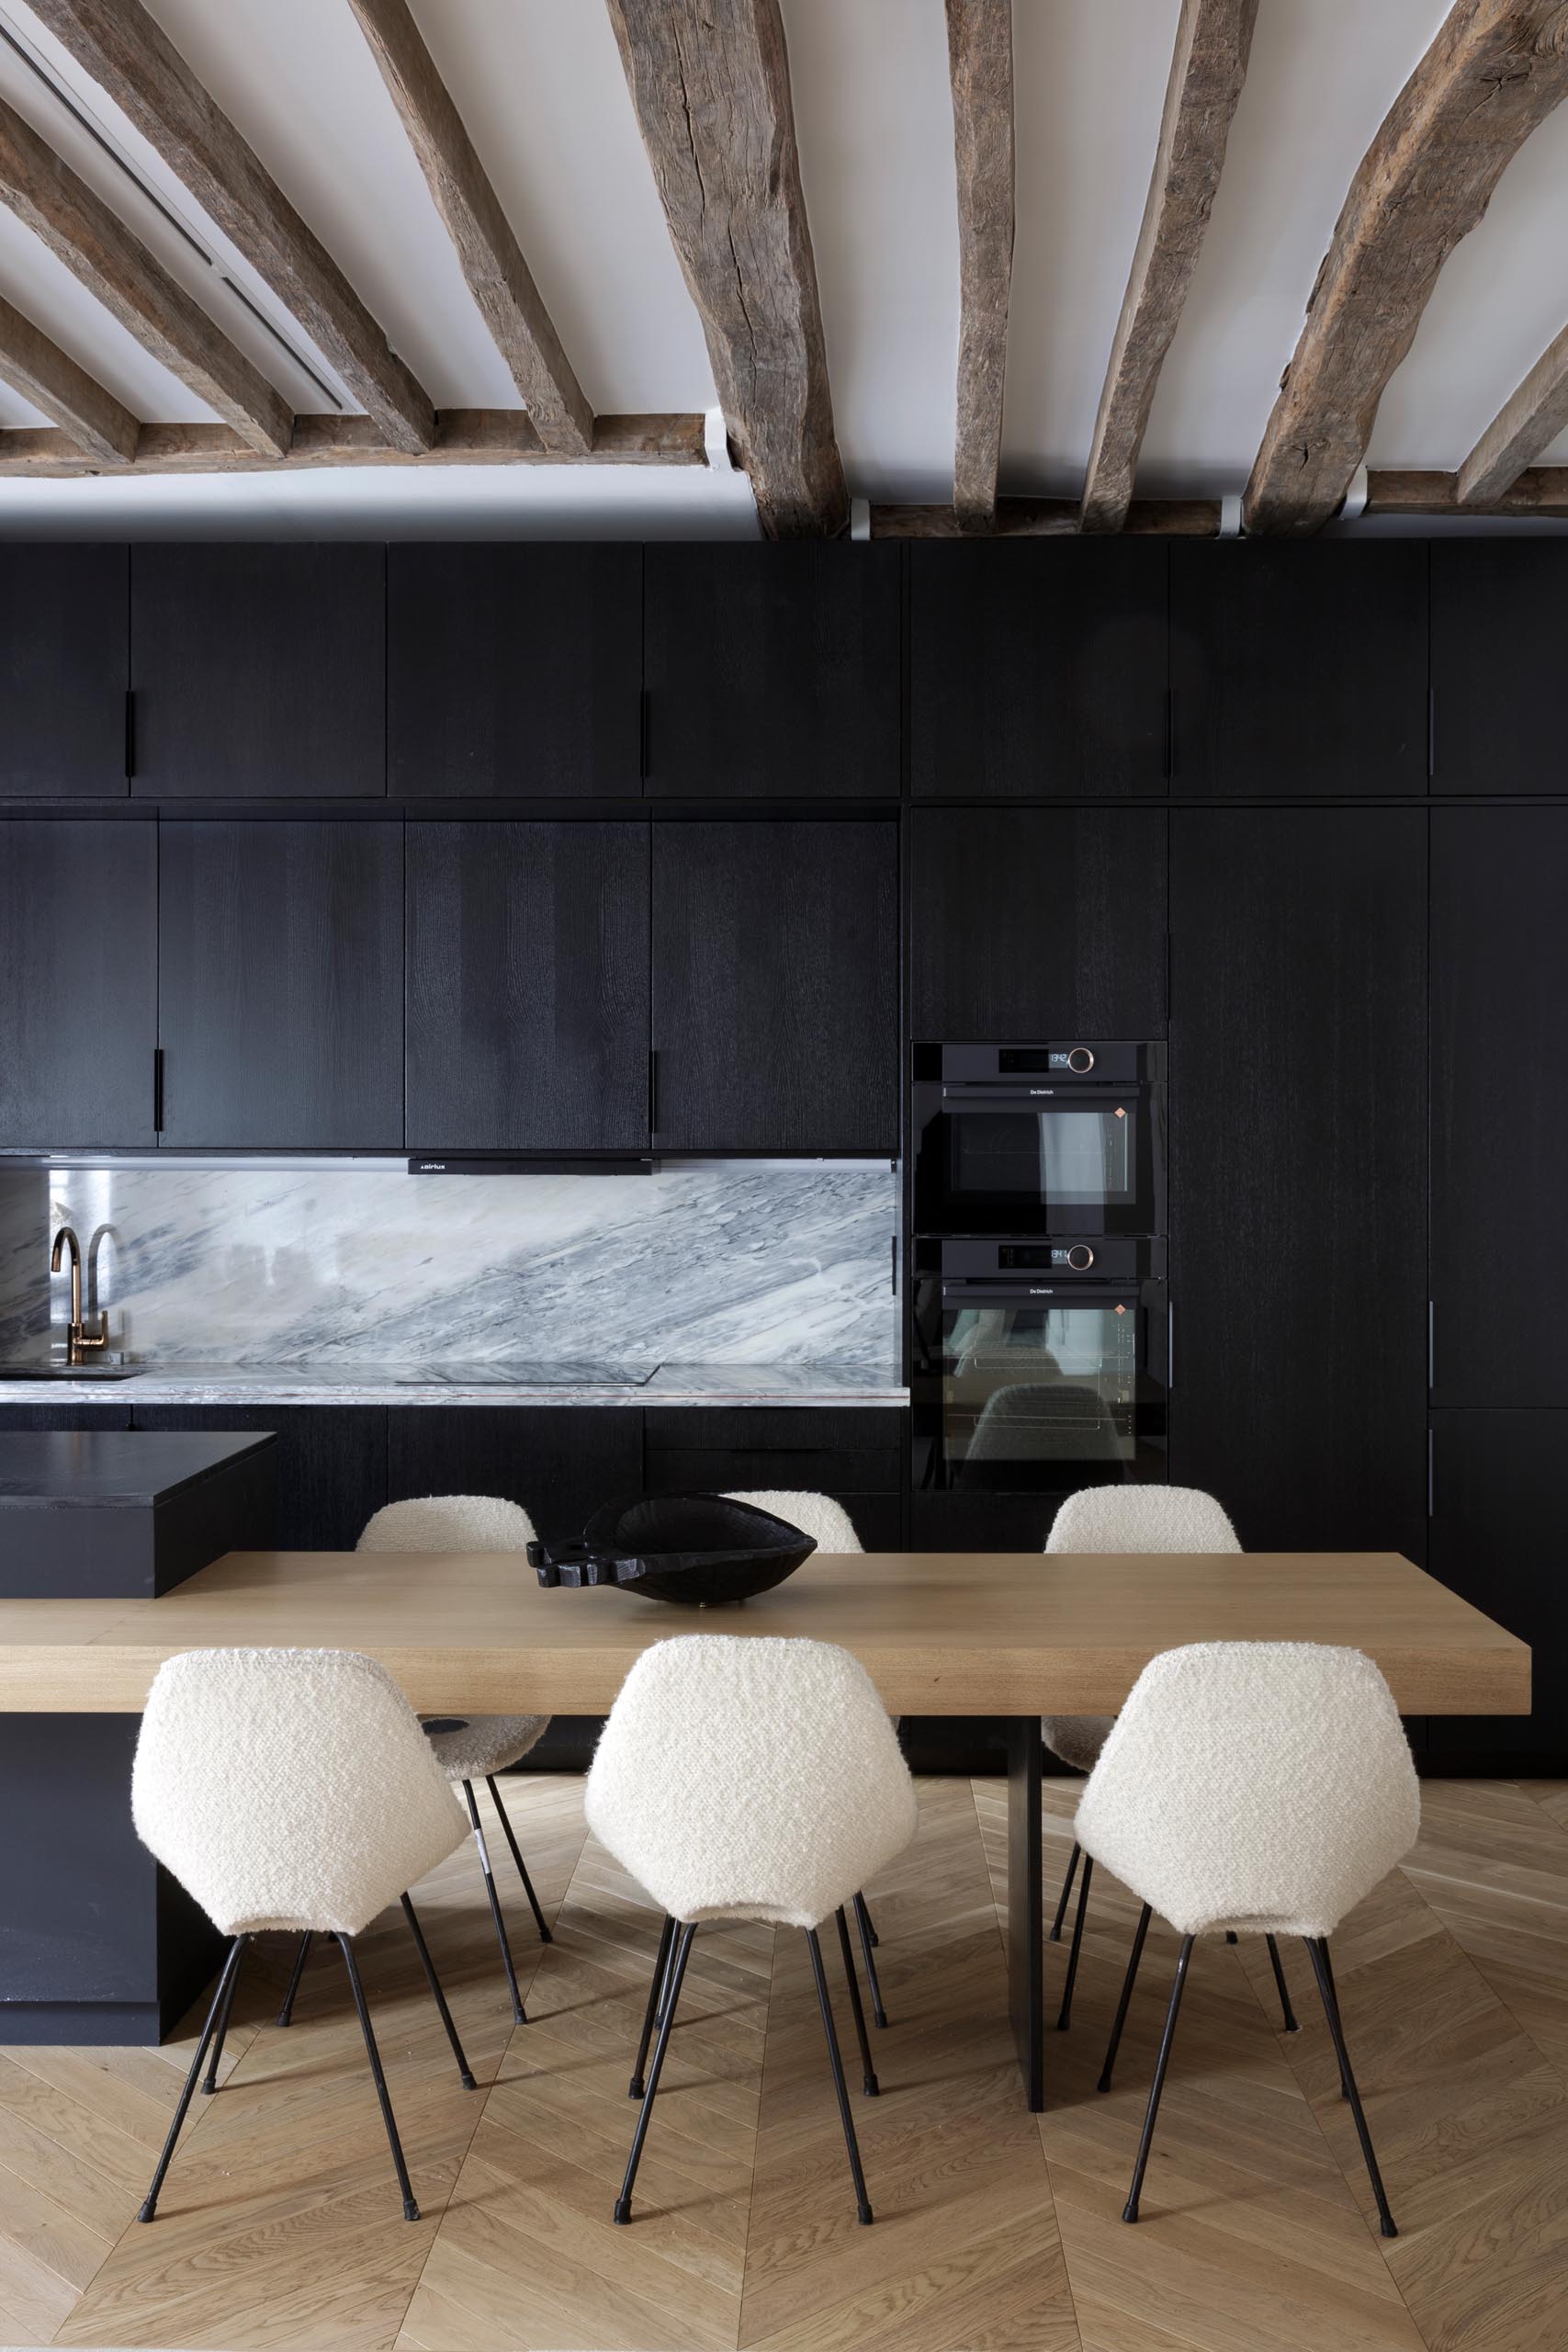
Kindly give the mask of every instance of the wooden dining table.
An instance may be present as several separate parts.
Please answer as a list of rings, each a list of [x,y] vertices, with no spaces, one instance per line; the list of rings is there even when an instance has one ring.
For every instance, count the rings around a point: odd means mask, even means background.
[[[862,1661],[892,1713],[1003,1718],[1009,1760],[1009,1997],[1026,2098],[1036,2110],[1044,2105],[1042,1713],[1115,1713],[1150,1657],[1182,1644],[1217,1640],[1304,1641],[1356,1646],[1376,1661],[1406,1716],[1525,1713],[1531,1703],[1528,1646],[1399,1555],[1385,1553],[1120,1555],[964,1553],[815,1555],[783,1585],[739,1606],[702,1611],[660,1604],[615,1588],[544,1589],[518,1554],[350,1554],[231,1552],[157,1600],[0,1601],[0,1722],[14,1814],[27,1716],[82,1723],[136,1717],[162,1661],[187,1648],[262,1645],[355,1648],[380,1660],[420,1712],[607,1713],[634,1660],[653,1643],[694,1631],[807,1637],[840,1645]],[[140,2008],[164,2024],[204,1960],[186,1912],[162,1888],[155,1928],[189,1947],[181,1966],[172,1943]],[[0,1938],[0,2003],[29,2007],[28,2039],[48,2039],[49,2007],[4,1980],[6,1942]],[[136,2002],[122,2002],[96,2039],[136,2039]],[[96,1799],[125,1809],[124,1785]]]

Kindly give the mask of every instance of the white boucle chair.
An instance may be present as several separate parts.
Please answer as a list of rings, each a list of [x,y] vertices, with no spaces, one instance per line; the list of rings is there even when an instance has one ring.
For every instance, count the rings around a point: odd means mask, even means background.
[[[868,2096],[876,2089],[843,1907],[868,1877],[908,1846],[918,1826],[915,1790],[881,1700],[863,1668],[845,1651],[813,1640],[719,1635],[682,1636],[655,1645],[632,1668],[611,1712],[586,1784],[588,1826],[665,1914],[632,2085],[637,2092],[657,2015],[657,2037],[615,2221],[630,2221],[632,2191],[695,1932],[704,1922],[743,1918],[795,1927],[806,1933],[861,2222],[872,2222],[818,1939],[819,1925],[835,1916]]]
[[[553,1940],[494,1778],[527,1753],[549,1726],[548,1715],[440,1717],[424,1724],[425,1736],[447,1779],[462,1787],[517,2024],[527,2021],[472,1784],[485,1778],[543,1943]],[[525,1510],[506,1498],[471,1496],[445,1496],[405,1499],[380,1508],[367,1523],[355,1549],[367,1553],[523,1552],[536,1532]],[[311,1939],[308,1935],[301,1943],[277,2023],[288,2026]]]
[[[1144,1905],[1099,2086],[1108,2090],[1152,1911],[1159,1911],[1183,1939],[1124,2220],[1134,2222],[1194,1939],[1224,1928],[1239,1935],[1299,1935],[1306,1943],[1385,2237],[1396,2234],[1348,2053],[1327,1942],[1340,1920],[1408,1851],[1419,1832],[1419,1791],[1394,1699],[1377,1667],[1359,1651],[1307,1644],[1226,1642],[1164,1652],[1143,1671],[1106,1741],[1078,1805],[1075,1831],[1085,1854],[1112,1871]]]
[[[332,1936],[341,1946],[408,2220],[419,2218],[352,1945],[353,1940],[389,1903],[400,1899],[466,2088],[476,2087],[407,1890],[461,1846],[468,1833],[462,1814],[406,1700],[379,1663],[352,1652],[235,1648],[184,1653],[159,1668],[143,1715],[132,1775],[132,1814],[138,1835],[232,1942],[140,2219],[150,2223],[202,2066],[211,2053],[205,2091],[213,2091],[243,1957],[253,1935],[278,1929]]]

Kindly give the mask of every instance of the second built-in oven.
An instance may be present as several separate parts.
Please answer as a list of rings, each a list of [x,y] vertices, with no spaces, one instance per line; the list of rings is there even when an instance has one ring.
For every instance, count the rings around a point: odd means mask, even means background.
[[[1165,1232],[1165,1047],[1157,1043],[1063,1040],[1017,1044],[947,1043],[915,1046],[912,1075],[914,1232],[927,1235],[1156,1236]]]

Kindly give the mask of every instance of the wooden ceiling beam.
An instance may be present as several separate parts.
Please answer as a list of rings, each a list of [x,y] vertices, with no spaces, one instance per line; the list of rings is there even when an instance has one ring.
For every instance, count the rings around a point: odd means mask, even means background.
[[[1219,185],[1231,124],[1246,76],[1258,0],[1182,0],[1156,153],[1134,256],[1103,385],[1080,509],[1085,531],[1109,533],[1122,529],[1131,505],[1135,469],[1161,368],[1179,323]]]
[[[124,113],[319,348],[348,390],[379,426],[383,442],[411,454],[429,446],[435,431],[433,405],[339,268],[139,0],[28,0],[34,13]]]
[[[563,457],[581,456],[592,445],[594,417],[559,340],[513,230],[458,113],[404,0],[350,0],[458,257],[467,282],[545,447]]]
[[[1369,471],[1366,514],[1418,517],[1455,516],[1473,520],[1529,517],[1568,520],[1568,467],[1536,467],[1526,469],[1484,503],[1461,501],[1459,474],[1438,471],[1376,469]]]
[[[567,460],[546,449],[525,411],[438,411],[434,443],[417,453],[389,448],[368,416],[297,415],[288,452],[270,459],[249,447],[229,426],[202,424],[151,424],[141,426],[132,460],[93,462],[62,432],[0,431],[0,477],[64,478],[89,473],[124,477],[302,470],[368,466],[533,465],[702,466],[707,462],[702,413],[605,415],[596,418],[592,446],[580,459]]]
[[[1457,495],[1461,505],[1483,506],[1498,498],[1568,424],[1568,329],[1564,329],[1543,354],[1477,442],[1457,473]]]
[[[1217,537],[1222,515],[1219,499],[1131,503],[1123,526],[1127,535]],[[997,537],[1071,537],[1080,534],[1079,506],[1074,500],[998,499],[991,535]],[[954,508],[936,505],[887,503],[870,506],[871,538],[954,539],[970,536]]]
[[[8,105],[0,99],[0,199],[31,230],[154,358],[232,426],[248,446],[265,455],[278,456],[288,446],[292,415],[286,401],[129,229]]]
[[[1245,493],[1244,513],[1248,531],[1306,534],[1317,530],[1336,514],[1368,448],[1382,393],[1410,345],[1443,262],[1483,215],[1504,168],[1529,133],[1568,95],[1568,11],[1560,0],[1458,0],[1386,117],[1355,175],[1309,301],[1304,326],[1272,412]]]
[[[117,464],[134,456],[141,426],[138,420],[110,393],[11,304],[0,298],[0,378],[46,415],[67,435],[80,456]]]
[[[770,537],[836,536],[848,522],[848,498],[834,432],[822,319],[795,131],[786,47],[777,0],[606,0],[633,103],[678,259],[700,317],[728,434],[751,483],[762,528]]]
[[[1014,149],[1011,0],[945,0],[954,132],[960,253],[960,315],[953,507],[963,529],[983,533],[994,527],[1000,458],[1008,320],[1014,234]]]

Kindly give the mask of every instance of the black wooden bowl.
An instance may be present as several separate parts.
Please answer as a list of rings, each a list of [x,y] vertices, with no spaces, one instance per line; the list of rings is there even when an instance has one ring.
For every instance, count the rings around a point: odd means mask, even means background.
[[[633,1498],[608,1506],[591,1518],[580,1541],[555,1546],[531,1541],[526,1552],[543,1587],[617,1585],[652,1599],[701,1607],[738,1602],[780,1584],[816,1549],[815,1540],[770,1512],[715,1494]]]

